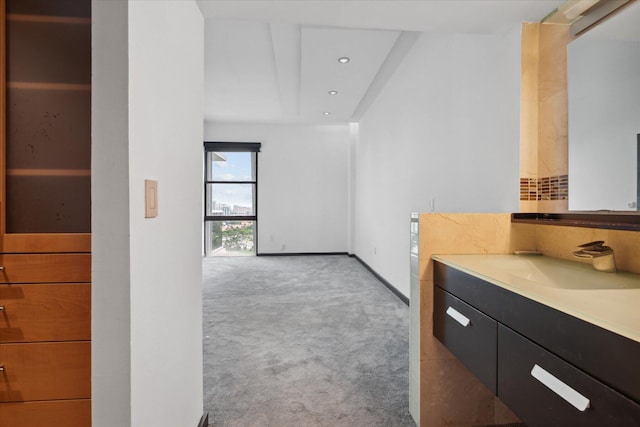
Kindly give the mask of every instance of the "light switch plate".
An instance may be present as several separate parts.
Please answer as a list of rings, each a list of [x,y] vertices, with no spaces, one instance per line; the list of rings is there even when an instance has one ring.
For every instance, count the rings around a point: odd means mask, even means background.
[[[153,218],[158,216],[158,182],[154,180],[145,180],[145,218]]]

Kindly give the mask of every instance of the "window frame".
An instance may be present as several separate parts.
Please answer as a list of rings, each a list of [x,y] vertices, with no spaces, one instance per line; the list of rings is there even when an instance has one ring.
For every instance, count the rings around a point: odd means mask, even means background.
[[[254,221],[254,251],[257,256],[258,250],[258,154],[261,149],[261,143],[257,142],[228,142],[204,141],[204,148],[204,203],[203,227],[204,233],[204,248],[205,256],[208,256],[207,249],[207,235],[206,231],[208,222],[243,221]],[[236,184],[245,185],[250,184],[254,186],[253,215],[209,215],[208,209],[211,205],[212,201],[208,189],[209,185],[214,185],[217,184]],[[210,175],[210,163],[208,160],[208,152],[247,152],[255,154],[255,166],[254,175],[252,180],[233,181],[225,180],[209,180]]]

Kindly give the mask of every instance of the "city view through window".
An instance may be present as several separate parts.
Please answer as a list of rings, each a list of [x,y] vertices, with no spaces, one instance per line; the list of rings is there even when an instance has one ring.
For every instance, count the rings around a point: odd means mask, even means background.
[[[257,188],[256,173],[256,152],[206,152],[207,176],[205,195],[206,203],[205,228],[205,240],[206,252],[208,256],[241,256],[254,255],[256,250],[256,192]]]

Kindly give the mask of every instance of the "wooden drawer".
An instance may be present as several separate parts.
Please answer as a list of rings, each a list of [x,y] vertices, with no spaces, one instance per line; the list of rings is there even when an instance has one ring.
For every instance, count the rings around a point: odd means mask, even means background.
[[[498,358],[499,362],[498,383],[498,396],[530,427],[540,426],[549,427],[579,426],[584,427],[612,427],[637,426],[640,421],[640,405],[624,396],[503,325],[499,325],[499,343]],[[564,388],[563,383],[574,391],[555,392]],[[567,399],[576,401],[577,407],[571,404]],[[628,369],[638,369],[636,364]],[[566,399],[561,396],[562,392],[566,395]],[[586,404],[585,398],[589,401],[587,409]]]
[[[68,400],[29,402],[0,403],[0,426],[5,427],[29,427],[44,426],[67,427],[91,427],[91,400],[87,399],[82,400]]]
[[[91,254],[4,254],[0,256],[0,266],[4,268],[0,272],[0,283],[41,283],[64,282],[75,282],[79,283],[91,281]]]
[[[16,285],[0,284],[0,342],[75,341],[91,340],[91,284],[38,284]]]
[[[440,341],[472,372],[495,394],[496,390],[497,348],[497,322],[459,299],[436,286],[434,290],[434,305],[433,334]]]
[[[18,234],[11,233],[4,234],[0,240],[0,253],[91,253],[91,233],[77,233],[69,234],[65,233],[35,234]]]
[[[64,342],[55,343],[0,344],[0,365],[4,365],[4,370],[0,374],[0,402],[13,402],[39,400],[70,399],[79,399],[90,398],[91,388],[91,342]]]

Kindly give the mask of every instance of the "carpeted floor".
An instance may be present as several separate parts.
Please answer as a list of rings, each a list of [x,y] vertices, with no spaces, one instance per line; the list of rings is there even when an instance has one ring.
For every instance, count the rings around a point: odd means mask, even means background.
[[[409,316],[408,307],[403,303],[353,258],[345,256],[289,256],[275,257],[205,258],[203,262],[204,280],[204,406],[212,426],[337,426],[415,426],[408,412],[408,338]]]

